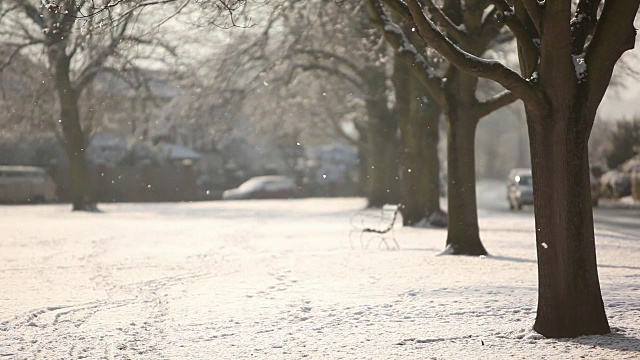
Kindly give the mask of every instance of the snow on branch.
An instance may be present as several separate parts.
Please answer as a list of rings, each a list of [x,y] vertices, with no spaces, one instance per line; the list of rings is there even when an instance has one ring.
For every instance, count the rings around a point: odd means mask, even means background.
[[[368,0],[367,3],[372,19],[378,28],[382,31],[385,38],[392,46],[400,58],[411,67],[416,66],[420,69],[418,73],[421,82],[435,101],[442,106],[445,103],[444,94],[442,90],[442,79],[436,75],[434,71],[420,52],[418,52],[401,29],[385,14],[381,4],[375,0]]]
[[[480,58],[462,50],[441,32],[437,28],[432,21],[425,16],[419,0],[408,0],[407,4],[410,10],[412,17],[412,21],[416,26],[422,38],[434,49],[455,66],[472,75],[489,79],[499,83],[505,88],[511,91],[521,99],[535,103],[539,101],[536,89],[518,74],[499,62]],[[382,0],[386,3],[392,3],[403,0]]]
[[[499,16],[514,34],[523,52],[524,62],[530,65],[523,68],[523,77],[529,77],[536,69],[540,55],[539,49],[530,33],[521,21],[516,16],[514,9],[504,0],[490,0],[498,10],[497,16]]]
[[[427,9],[432,16],[436,24],[442,27],[447,34],[449,36],[453,39],[458,42],[463,42],[468,39],[468,35],[465,30],[464,26],[458,26],[443,12],[441,8],[436,5],[432,0],[425,0]]]
[[[583,53],[587,38],[591,35],[593,35],[597,22],[597,14],[601,1],[599,0],[579,0],[573,19],[571,21],[572,43],[572,54],[575,56]]]

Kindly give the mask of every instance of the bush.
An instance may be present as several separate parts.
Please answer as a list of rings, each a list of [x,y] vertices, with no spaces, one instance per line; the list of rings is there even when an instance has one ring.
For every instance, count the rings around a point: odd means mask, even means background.
[[[605,156],[607,164],[610,169],[616,169],[628,160],[636,155],[640,149],[640,117],[633,120],[625,120],[619,121],[615,124],[615,128],[611,130],[609,137],[610,148],[607,152]]]

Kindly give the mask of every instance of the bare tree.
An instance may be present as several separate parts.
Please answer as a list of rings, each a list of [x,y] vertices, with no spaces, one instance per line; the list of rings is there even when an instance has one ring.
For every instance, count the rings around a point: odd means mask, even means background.
[[[58,2],[45,0],[38,6],[27,0],[9,0],[1,3],[0,32],[3,36],[5,48],[10,49],[2,60],[3,69],[20,55],[34,57],[39,53],[44,53],[47,72],[44,82],[51,82],[57,96],[57,124],[60,130],[59,136],[69,160],[73,210],[97,211],[96,200],[90,190],[87,161],[85,155],[91,130],[91,116],[83,116],[80,100],[100,73],[109,72],[124,79],[133,74],[143,61],[152,62],[174,52],[166,42],[153,37],[155,29],[172,18],[187,5],[188,1],[179,3],[175,0],[143,0],[131,2],[115,1],[100,2],[81,0],[66,0]],[[230,26],[237,26],[234,13],[242,9],[244,1],[217,0],[212,2],[203,2],[199,5],[205,9],[210,23],[220,26],[221,21],[231,21]],[[169,16],[141,25],[144,10],[150,7],[174,4]]]
[[[451,16],[433,9],[416,0],[384,0],[392,7],[411,14],[410,18],[422,37],[435,49],[457,67],[469,74],[495,80],[524,102],[528,124],[534,181],[534,194],[539,280],[538,309],[534,329],[547,337],[571,337],[610,332],[600,291],[597,269],[589,182],[588,141],[598,107],[609,84],[615,64],[623,53],[634,47],[636,31],[633,25],[640,4],[640,0],[616,1],[580,0],[574,7],[571,0],[553,1],[516,0],[510,3],[503,0],[492,0],[493,7],[489,15],[505,23],[517,38],[520,63],[520,75],[497,61],[484,60],[454,44],[452,36],[443,34],[428,15],[451,21]],[[464,6],[472,6],[479,1],[466,1]]]
[[[390,18],[377,0],[371,0],[367,2],[373,18],[398,54],[398,59],[406,63],[445,114],[448,122],[447,161],[448,189],[448,232],[445,253],[457,255],[485,255],[487,252],[480,239],[478,222],[475,183],[475,135],[478,121],[491,112],[516,100],[508,91],[483,100],[479,99],[477,77],[462,72],[452,65],[442,70],[429,59],[429,48],[426,53],[417,50],[422,44],[414,38],[415,24],[411,23],[411,14],[403,3],[393,3],[399,15],[410,24],[403,29]],[[439,17],[439,21],[461,46],[477,57],[504,41],[511,39],[502,33],[502,24],[484,16],[486,2],[464,7],[458,1],[444,2],[443,10],[433,4],[432,9]],[[456,17],[452,20],[447,18],[444,11]]]
[[[401,211],[404,225],[410,226],[427,222],[431,225],[440,226],[446,226],[446,216],[440,206],[440,162],[438,151],[441,112],[439,104],[435,102],[425,88],[412,73],[412,69],[397,54],[394,60],[394,71],[393,75],[395,98],[396,102],[395,107],[399,125],[400,143]]]
[[[59,114],[58,121],[61,131],[61,140],[69,161],[71,174],[73,210],[93,211],[97,209],[95,200],[90,193],[88,172],[85,154],[87,146],[89,130],[86,123],[82,124],[79,100],[83,92],[100,71],[104,70],[110,57],[126,44],[137,43],[142,41],[131,36],[128,30],[136,13],[127,9],[114,13],[110,11],[112,22],[105,25],[99,22],[104,20],[92,17],[101,10],[94,8],[94,2],[78,1],[68,1],[60,3],[47,3],[38,7],[27,1],[17,0],[2,3],[6,10],[0,24],[7,40],[5,46],[12,50],[4,60],[4,64],[9,64],[21,53],[27,54],[31,51],[40,51],[45,54],[47,74],[44,81],[50,80],[56,93]]]
[[[43,82],[41,74],[47,69],[28,57],[16,54],[12,62],[5,64],[0,81],[0,124],[2,128],[2,135],[14,137],[19,137],[25,134],[50,134],[51,130],[54,125],[51,121],[54,112],[53,107],[55,101],[51,85],[47,82]],[[0,44],[0,59],[7,58],[13,49],[7,48]]]
[[[297,78],[311,73],[330,94],[348,87],[351,93],[362,99],[361,104],[365,115],[353,122],[360,136],[341,137],[358,145],[364,160],[366,173],[360,178],[366,180],[367,195],[370,206],[381,206],[386,203],[398,203],[397,149],[397,128],[396,119],[389,105],[391,87],[387,47],[378,34],[362,27],[361,20],[367,17],[361,6],[323,2],[302,2],[290,1],[277,8],[264,22],[263,30],[255,35],[255,29],[248,29],[247,33],[254,32],[253,41],[248,45],[236,47],[225,54],[223,66],[226,70],[218,72],[226,77],[218,83],[228,88],[242,89],[243,100],[249,98],[252,104],[258,97],[246,96],[259,91],[269,91],[284,110],[289,108],[281,94],[287,93],[288,100],[296,102],[305,96],[313,98],[315,85],[291,98],[290,91],[279,89],[296,86]],[[336,134],[346,135],[341,130],[341,125],[345,120],[342,105],[335,107],[328,101],[323,105],[316,101],[322,110],[314,112],[324,118],[333,113],[333,123],[323,122],[327,129]],[[266,106],[271,107],[275,104],[273,99]],[[305,81],[310,80],[312,76],[307,76]]]
[[[291,61],[293,70],[324,74],[329,78],[348,82],[355,90],[361,99],[366,116],[356,124],[359,134],[358,142],[362,165],[361,183],[364,185],[369,207],[380,207],[387,203],[395,203],[399,202],[397,119],[396,115],[389,101],[389,95],[391,88],[388,50],[381,38],[367,25],[367,17],[361,6],[345,4],[318,3],[314,26],[307,31],[307,35],[291,45],[288,56]]]

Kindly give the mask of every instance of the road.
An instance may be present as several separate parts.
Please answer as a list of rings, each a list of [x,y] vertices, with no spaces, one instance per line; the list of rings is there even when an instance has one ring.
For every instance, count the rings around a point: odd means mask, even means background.
[[[623,208],[614,206],[612,202],[606,201],[602,201],[600,206],[594,209],[594,221],[596,227],[608,230],[618,231],[627,235],[637,237],[640,241],[640,207],[632,208]],[[510,212],[506,198],[506,192],[504,183],[499,181],[487,180],[482,180],[478,182],[477,188],[478,206],[482,209],[503,212]],[[533,215],[533,207],[525,207],[521,212]]]

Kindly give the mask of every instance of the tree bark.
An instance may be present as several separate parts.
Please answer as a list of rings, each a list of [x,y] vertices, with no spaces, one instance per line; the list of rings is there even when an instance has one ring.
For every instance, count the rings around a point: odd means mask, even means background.
[[[78,103],[79,93],[71,84],[70,77],[70,59],[64,52],[64,47],[58,47],[52,46],[49,50],[50,67],[53,71],[55,83],[60,105],[60,123],[62,130],[65,151],[69,161],[72,192],[72,211],[97,211],[97,205],[95,200],[91,195],[88,168],[85,154],[87,143],[87,137],[81,126]]]
[[[389,110],[386,92],[386,73],[371,67],[367,72],[368,76],[367,80],[366,108],[369,121],[367,138],[368,142],[368,153],[366,157],[368,161],[367,168],[368,186],[367,195],[369,207],[381,207],[385,204],[392,203],[396,205],[399,201],[398,150],[398,141],[397,137],[398,127],[395,115]]]
[[[441,112],[439,106],[434,102],[430,100],[422,90],[423,96],[416,97],[415,100],[419,98],[425,100],[421,102],[415,101],[414,105],[416,108],[416,117],[415,122],[420,121],[423,135],[423,144],[424,148],[422,155],[425,170],[424,179],[420,184],[424,187],[425,197],[425,208],[424,212],[427,219],[431,219],[432,215],[436,214],[441,215],[440,219],[447,219],[440,206],[441,183],[440,174],[440,160],[438,154],[438,148],[440,133],[440,118]],[[430,225],[440,226],[444,226],[444,223],[433,223]]]
[[[487,252],[481,242],[479,233],[476,192],[475,149],[475,135],[479,118],[472,109],[477,102],[476,97],[477,78],[461,71],[452,66],[447,72],[446,103],[445,111],[448,123],[447,165],[448,197],[448,234],[444,253],[455,255],[486,255]]]
[[[605,2],[600,14],[600,1],[582,1],[574,8],[570,0],[541,2],[537,1],[515,2],[515,9],[508,5],[512,2],[492,1],[518,40],[519,46],[527,46],[527,51],[520,51],[521,70],[525,73],[519,75],[496,61],[485,61],[462,51],[426,17],[422,1],[415,0],[401,1],[383,0],[403,13],[408,8],[412,22],[429,45],[452,64],[468,73],[498,82],[524,102],[526,109],[531,149],[539,276],[539,295],[538,314],[533,328],[546,337],[568,337],[608,333],[609,329],[599,288],[589,186],[587,142],[597,109],[609,84],[615,64],[624,52],[634,47],[636,35],[634,24],[640,0]],[[455,220],[450,209],[450,225]]]
[[[410,76],[410,70],[405,63],[398,59],[395,63],[394,76],[396,99],[396,112],[400,133],[400,167],[401,189],[400,202],[402,206],[401,211],[404,225],[413,225],[429,218],[434,213],[441,213],[439,200],[440,194],[440,170],[438,152],[440,110],[437,104],[429,99],[426,92],[422,86],[414,77]]]
[[[597,269],[590,188],[588,154],[588,140],[593,118],[583,113],[579,104],[571,112],[527,111],[531,151],[534,192],[534,205],[539,278],[539,290],[538,307],[534,330],[547,337],[560,338],[609,333],[609,328],[601,295]]]
[[[448,152],[447,156],[448,174],[448,234],[444,254],[461,255],[487,255],[486,251],[480,240],[477,211],[475,165],[475,134],[478,120],[469,116],[469,112],[461,108],[450,108],[447,113],[449,126],[448,133]]]
[[[85,137],[80,127],[79,120],[77,99],[68,98],[61,101],[61,114],[64,142],[64,147],[69,161],[72,190],[72,207],[73,211],[97,211],[96,203],[91,195],[87,161],[85,156],[86,144]]]
[[[394,120],[391,124],[389,119],[378,118],[373,120],[369,127],[369,146],[367,158],[368,162],[367,168],[368,188],[367,195],[369,207],[381,207],[386,204],[392,203],[397,204],[399,200],[398,191],[399,183],[398,170],[397,126]]]

